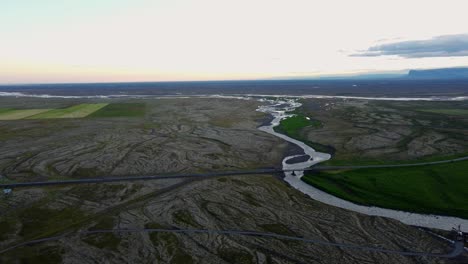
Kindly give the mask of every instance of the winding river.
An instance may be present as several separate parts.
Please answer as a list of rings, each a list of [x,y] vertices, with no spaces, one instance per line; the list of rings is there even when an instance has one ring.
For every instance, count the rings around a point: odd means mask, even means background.
[[[274,131],[274,127],[278,125],[285,118],[292,116],[291,111],[302,105],[297,100],[301,98],[328,98],[351,99],[378,100],[405,101],[455,101],[468,100],[467,96],[451,97],[431,97],[409,98],[397,98],[338,96],[316,95],[276,95],[242,94],[226,95],[222,94],[200,95],[170,95],[166,96],[118,94],[112,95],[66,96],[60,95],[38,94],[27,94],[19,92],[0,92],[0,97],[27,97],[50,98],[122,98],[149,99],[197,98],[223,98],[249,100],[254,99],[264,103],[256,110],[272,115],[273,119],[269,125],[258,127],[263,131],[283,139],[302,148],[304,154],[289,156],[283,159],[282,164],[283,169],[292,171],[285,172],[285,176],[284,180],[293,187],[314,199],[326,204],[361,213],[369,215],[386,217],[398,220],[405,224],[445,230],[450,230],[454,227],[460,225],[462,229],[468,230],[468,220],[454,217],[420,214],[376,207],[359,205],[336,197],[307,184],[301,180],[303,173],[303,169],[307,168],[313,165],[327,160],[331,158],[330,154],[318,152],[304,143]],[[275,98],[273,100],[263,99],[264,97],[271,98]]]
[[[273,119],[269,125],[259,127],[260,130],[281,138],[303,149],[305,154],[289,156],[283,159],[282,164],[284,170],[295,170],[294,172],[290,171],[286,172],[284,180],[293,187],[314,199],[323,203],[334,206],[368,215],[386,217],[398,220],[406,224],[418,226],[445,230],[449,230],[460,225],[463,230],[468,230],[468,220],[454,217],[421,214],[401,211],[370,206],[359,205],[339,198],[318,189],[302,181],[303,172],[302,170],[320,162],[326,161],[331,158],[330,154],[318,152],[304,143],[274,131],[274,127],[278,125],[284,119],[291,116],[290,112],[302,105],[293,98],[287,99],[279,98],[275,100],[260,99],[259,101],[268,103],[258,107],[257,111],[267,113],[272,115]],[[291,162],[305,155],[306,159],[302,158],[299,162]]]

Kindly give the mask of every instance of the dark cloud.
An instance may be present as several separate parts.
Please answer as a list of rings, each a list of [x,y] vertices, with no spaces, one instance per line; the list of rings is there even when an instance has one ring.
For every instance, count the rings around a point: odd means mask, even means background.
[[[374,46],[364,51],[350,55],[357,57],[370,57],[392,55],[408,58],[439,57],[445,57],[468,56],[468,34],[462,34],[458,35],[447,35],[435,37],[427,40],[404,41]]]

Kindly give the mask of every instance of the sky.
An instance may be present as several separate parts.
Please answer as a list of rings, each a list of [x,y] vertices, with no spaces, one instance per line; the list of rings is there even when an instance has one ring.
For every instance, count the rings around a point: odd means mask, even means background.
[[[36,83],[216,80],[250,79],[345,74],[367,72],[386,72],[425,68],[468,66],[468,1],[463,0],[285,0],[67,0],[0,0],[0,83]]]

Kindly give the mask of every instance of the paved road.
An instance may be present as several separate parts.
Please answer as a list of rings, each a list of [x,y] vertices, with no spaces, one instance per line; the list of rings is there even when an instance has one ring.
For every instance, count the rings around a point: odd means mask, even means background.
[[[48,181],[35,182],[13,183],[0,184],[0,188],[11,188],[48,186],[55,185],[79,184],[92,183],[118,182],[129,181],[154,180],[166,179],[187,178],[203,178],[210,177],[233,176],[243,175],[260,174],[265,174],[280,173],[284,171],[282,169],[261,169],[253,170],[237,171],[221,172],[217,172],[194,174],[168,174],[164,175],[142,176],[113,177],[91,178],[70,180]]]
[[[78,234],[85,235],[104,233],[123,233],[146,232],[175,233],[198,234],[208,234],[231,235],[250,236],[271,238],[275,238],[285,240],[292,240],[315,244],[349,249],[350,250],[356,250],[378,252],[408,256],[422,256],[429,257],[452,258],[457,256],[463,253],[463,242],[458,241],[454,243],[453,249],[450,253],[440,254],[421,252],[405,251],[393,250],[375,247],[349,244],[329,242],[321,240],[298,237],[269,233],[250,231],[228,230],[187,229],[110,229],[108,230],[100,230],[84,231],[78,232]],[[22,247],[49,241],[59,240],[71,234],[71,232],[62,235],[51,237],[28,241],[0,250],[0,255],[16,248]]]
[[[150,180],[171,179],[180,178],[197,178],[212,177],[235,176],[244,175],[265,174],[282,173],[295,170],[287,170],[276,168],[267,168],[262,169],[239,171],[217,172],[194,174],[169,174],[163,175],[141,176],[113,177],[91,178],[71,180],[50,181],[32,182],[0,184],[0,188],[38,187],[43,186],[61,185],[76,184],[97,183],[116,182]],[[383,168],[406,167],[430,165],[448,163],[466,160],[468,160],[468,156],[454,159],[440,161],[406,164],[384,165],[374,165],[352,166],[315,166],[304,170],[304,171],[325,170],[353,169],[366,168]]]
[[[386,168],[405,167],[409,167],[420,166],[431,165],[449,163],[460,161],[468,160],[468,156],[464,157],[462,157],[453,159],[437,161],[430,162],[412,163],[408,164],[380,165],[371,165],[349,166],[318,166],[314,167],[314,169],[319,170],[329,170],[350,169],[371,168]]]

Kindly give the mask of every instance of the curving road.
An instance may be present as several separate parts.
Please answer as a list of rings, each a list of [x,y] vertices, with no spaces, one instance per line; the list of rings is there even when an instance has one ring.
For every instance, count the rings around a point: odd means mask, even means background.
[[[321,240],[290,236],[270,233],[251,231],[227,230],[190,229],[110,229],[108,230],[103,230],[81,231],[76,233],[82,235],[87,235],[105,233],[126,233],[145,232],[149,233],[153,232],[168,233],[204,234],[232,235],[249,236],[272,238],[275,238],[285,240],[291,240],[327,246],[337,247],[352,250],[357,250],[377,252],[407,256],[438,257],[443,258],[453,258],[463,253],[463,242],[457,241],[453,244],[454,246],[452,252],[441,254],[423,252],[405,251],[393,250],[375,247],[350,244],[330,242]],[[19,247],[28,246],[39,243],[58,240],[64,238],[73,233],[64,233],[66,234],[51,237],[28,241],[0,250],[0,254],[4,253]]]

